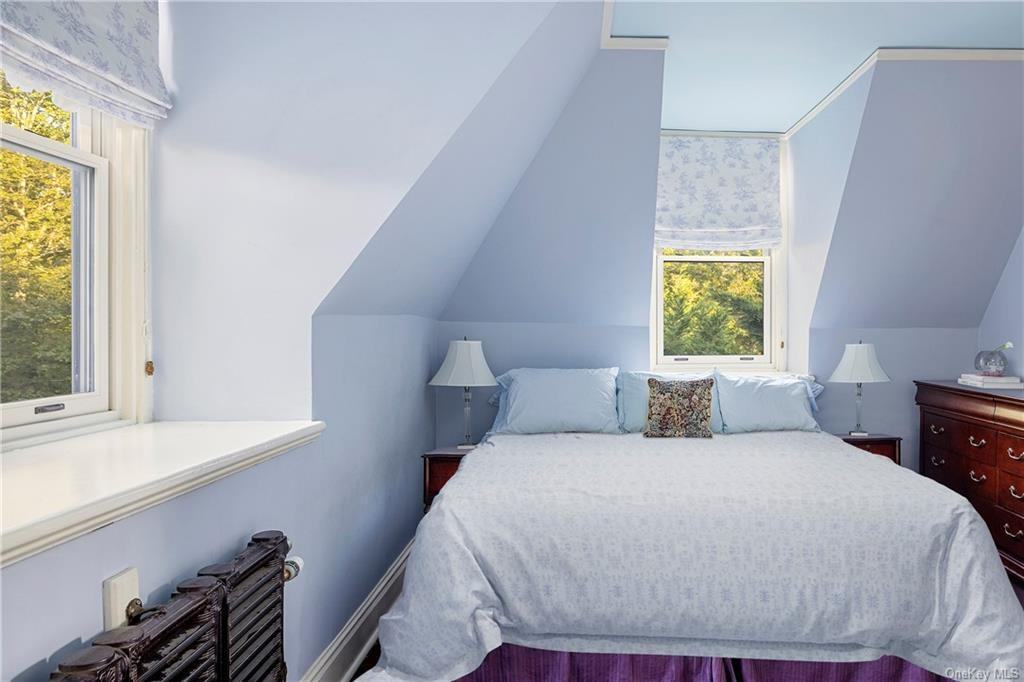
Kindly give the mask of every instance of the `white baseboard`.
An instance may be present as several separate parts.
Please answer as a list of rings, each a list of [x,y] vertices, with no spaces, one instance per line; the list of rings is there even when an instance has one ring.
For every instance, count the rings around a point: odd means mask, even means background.
[[[342,629],[301,678],[305,682],[349,682],[376,640],[378,620],[395,602],[401,591],[406,561],[412,545],[410,541],[371,592]]]

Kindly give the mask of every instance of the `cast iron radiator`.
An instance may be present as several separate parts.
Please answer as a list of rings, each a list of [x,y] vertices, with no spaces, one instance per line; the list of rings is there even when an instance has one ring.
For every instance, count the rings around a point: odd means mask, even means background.
[[[139,611],[127,626],[108,631],[96,637],[92,644],[64,660],[49,679],[65,682],[194,682],[224,681],[283,682],[286,678],[283,644],[284,563],[288,550],[288,540],[280,531],[265,531],[252,536],[247,548],[230,562],[208,566],[200,570],[197,577],[181,582],[168,602]]]

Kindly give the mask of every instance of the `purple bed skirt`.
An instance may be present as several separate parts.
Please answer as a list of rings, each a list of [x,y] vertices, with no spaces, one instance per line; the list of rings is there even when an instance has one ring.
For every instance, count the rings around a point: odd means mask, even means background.
[[[934,682],[947,679],[894,657],[884,657],[876,661],[860,663],[826,663],[647,655],[572,653],[540,650],[508,644],[504,644],[490,653],[478,669],[462,678],[461,682]]]

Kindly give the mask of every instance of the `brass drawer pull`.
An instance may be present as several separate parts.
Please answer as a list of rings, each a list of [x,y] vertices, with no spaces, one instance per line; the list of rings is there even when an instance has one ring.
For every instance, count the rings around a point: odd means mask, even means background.
[[[969,442],[972,447],[979,448],[984,447],[988,442],[983,438],[979,441],[975,441],[973,434],[969,438]]]
[[[1012,539],[1019,540],[1024,538],[1024,530],[1017,531],[1016,533],[1011,533],[1010,526],[1007,522],[1003,527],[1003,529],[1005,534]]]
[[[946,464],[946,463],[945,459],[937,460],[935,456],[931,456],[931,464],[935,467],[940,467]]]
[[[985,482],[987,479],[987,475],[982,474],[980,478],[976,477],[976,474],[974,470],[971,470],[969,474],[970,479],[974,482],[979,484]]]
[[[1011,485],[1009,489],[1010,495],[1015,499],[1020,500],[1024,500],[1024,493],[1018,494],[1014,485]]]
[[[1015,455],[1012,447],[1007,448],[1007,453],[1010,459],[1016,461],[1020,461],[1024,460],[1024,451],[1019,455]]]
[[[945,432],[945,428],[943,427],[937,427],[933,424],[931,424],[930,427],[931,432],[936,435],[940,435]]]

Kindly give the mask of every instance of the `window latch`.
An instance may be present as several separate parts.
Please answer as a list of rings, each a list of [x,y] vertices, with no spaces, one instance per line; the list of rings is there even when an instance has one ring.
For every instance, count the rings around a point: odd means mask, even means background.
[[[155,366],[153,360],[146,360],[144,367],[144,371],[147,376],[153,376],[155,372]]]

